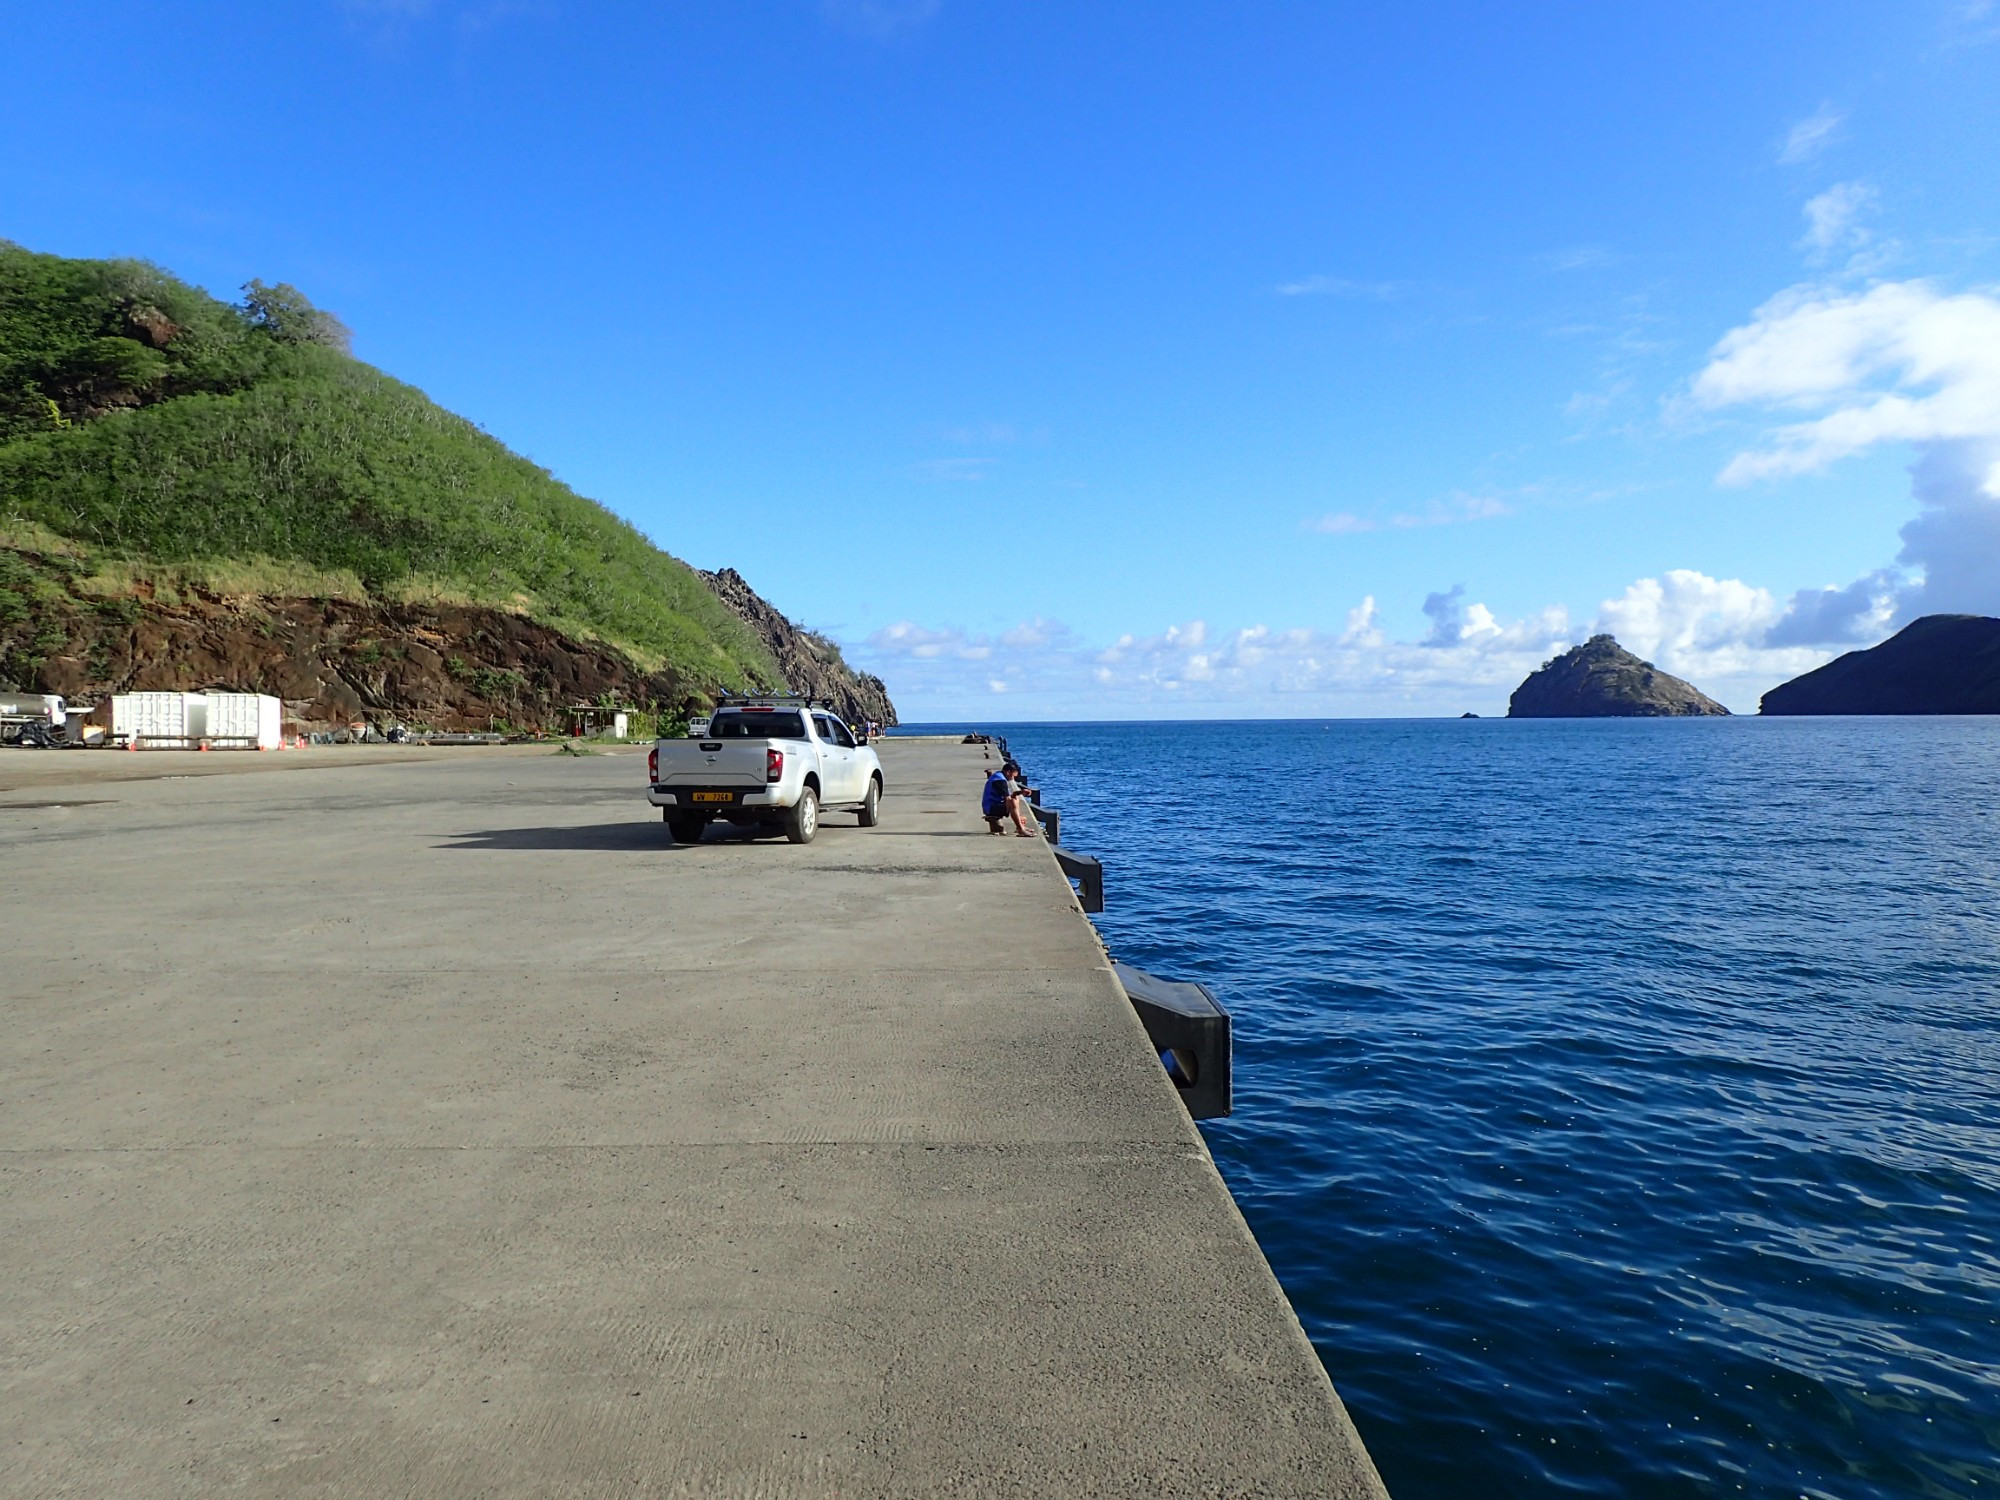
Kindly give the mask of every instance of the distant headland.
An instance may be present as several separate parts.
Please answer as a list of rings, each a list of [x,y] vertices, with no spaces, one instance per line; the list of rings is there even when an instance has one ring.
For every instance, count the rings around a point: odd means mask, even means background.
[[[1602,633],[1550,660],[1526,679],[1510,698],[1508,718],[1595,717],[1674,717],[1727,715],[1729,710],[1688,683],[1663,672],[1621,647],[1612,636]]]
[[[1766,716],[1841,715],[1931,715],[2000,713],[2000,619],[1974,615],[1932,615],[1919,618],[1878,646],[1849,653],[1765,693],[1759,711]]]

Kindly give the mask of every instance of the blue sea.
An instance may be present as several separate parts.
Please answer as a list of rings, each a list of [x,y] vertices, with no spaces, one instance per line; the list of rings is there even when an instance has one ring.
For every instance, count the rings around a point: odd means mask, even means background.
[[[1236,1114],[1203,1127],[1222,1170],[1396,1496],[2000,1496],[2000,719],[1998,720],[1393,721],[995,725],[1064,818],[1064,843],[1103,858],[1108,901],[1099,928],[1120,960],[1211,986],[1235,1015]]]

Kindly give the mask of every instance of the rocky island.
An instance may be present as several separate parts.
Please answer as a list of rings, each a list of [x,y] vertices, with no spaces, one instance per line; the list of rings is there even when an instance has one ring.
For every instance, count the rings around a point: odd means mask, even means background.
[[[1974,615],[1933,615],[1919,618],[1876,647],[1847,653],[1828,664],[1774,688],[1763,696],[1759,712],[1764,715],[1927,715],[2000,713],[2000,619]]]
[[[1612,636],[1602,633],[1552,659],[1526,678],[1510,699],[1508,718],[1726,716],[1729,710],[1684,681],[1663,672],[1621,647]]]

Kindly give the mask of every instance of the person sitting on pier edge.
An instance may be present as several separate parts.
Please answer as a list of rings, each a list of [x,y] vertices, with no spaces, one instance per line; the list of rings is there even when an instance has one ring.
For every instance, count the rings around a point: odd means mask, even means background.
[[[1035,816],[1034,804],[1030,795],[1031,789],[1025,781],[1025,774],[1017,763],[1009,761],[1006,768],[1012,784],[1008,806],[1019,836],[1033,838],[1039,836],[1039,823]]]
[[[982,814],[988,822],[990,834],[999,835],[1005,833],[1000,821],[1008,813],[1008,803],[1012,788],[1005,766],[992,771],[986,779],[982,796]]]
[[[1026,816],[1022,809],[1026,799],[1014,779],[1020,775],[1020,767],[1010,760],[987,777],[982,798],[982,814],[987,820],[990,834],[1004,835],[1003,819],[1012,818],[1019,837],[1034,837],[1026,825]]]

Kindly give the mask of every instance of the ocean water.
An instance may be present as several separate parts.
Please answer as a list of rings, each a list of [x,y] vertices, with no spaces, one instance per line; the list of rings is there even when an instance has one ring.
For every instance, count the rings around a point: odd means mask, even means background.
[[[1396,1496],[2000,1496],[2000,719],[1332,722],[996,726],[1064,817],[1065,843],[1104,858],[1108,904],[1099,926],[1115,956],[1167,976],[1206,980],[1235,1014],[1237,1113],[1203,1128],[1224,1173]]]

